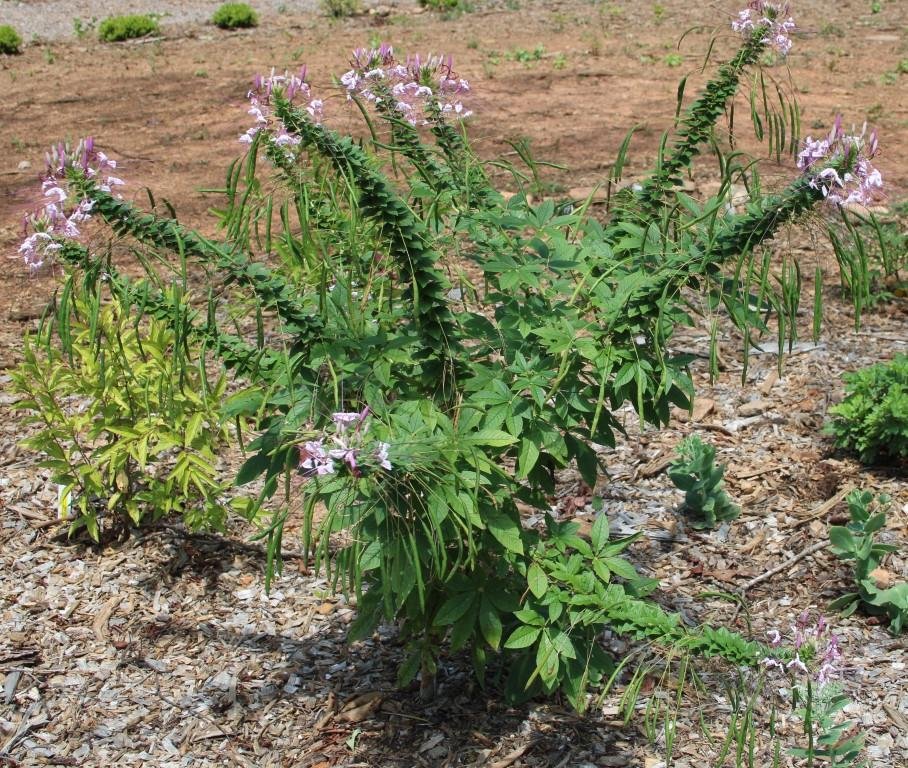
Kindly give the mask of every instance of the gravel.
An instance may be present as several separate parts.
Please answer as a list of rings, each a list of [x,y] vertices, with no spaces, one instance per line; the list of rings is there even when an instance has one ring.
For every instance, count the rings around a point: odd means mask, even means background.
[[[222,5],[222,0],[0,0],[0,23],[12,25],[25,41],[75,39],[75,23],[78,19],[91,36],[95,35],[93,27],[102,20],[113,15],[140,14],[154,13],[159,15],[164,33],[188,25],[203,25],[208,23],[215,9]],[[286,14],[292,15],[321,13],[319,0],[252,0],[249,4],[259,13],[262,23],[267,23],[268,18]],[[381,5],[400,8],[416,6],[416,0],[401,0],[381,3],[363,0],[362,5],[367,9]]]

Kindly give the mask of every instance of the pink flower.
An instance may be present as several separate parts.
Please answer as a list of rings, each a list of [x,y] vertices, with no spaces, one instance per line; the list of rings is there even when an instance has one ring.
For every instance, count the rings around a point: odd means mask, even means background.
[[[321,476],[333,474],[335,470],[333,459],[326,450],[322,440],[305,442],[301,448],[298,448],[299,456],[299,469],[304,471],[304,474],[314,474]]]
[[[831,131],[824,139],[806,138],[803,150],[799,153],[797,164],[809,179],[809,184],[812,188],[820,190],[827,203],[842,206],[853,204],[871,205],[882,196],[883,181],[882,175],[870,162],[878,150],[878,140],[875,130],[867,136],[866,123],[859,134],[848,135],[843,129],[841,116],[837,116]]]
[[[732,22],[732,29],[748,37],[758,30],[763,30],[761,41],[777,51],[784,56],[788,54],[792,46],[790,35],[795,28],[795,24],[789,13],[789,2],[773,2],[769,0],[751,0],[748,8],[739,12],[737,19]]]
[[[392,104],[391,109],[400,117],[413,125],[424,124],[439,120],[446,116],[467,117],[472,113],[463,106],[461,96],[469,91],[469,83],[455,74],[451,57],[431,55],[424,57],[417,54],[409,56],[405,63],[395,62],[392,46],[384,45],[377,49],[358,49],[353,53],[352,68],[338,78],[351,99],[354,95],[374,104]]]
[[[794,659],[790,661],[785,665],[786,669],[790,671],[793,668],[805,674],[808,674],[808,669],[800,658],[799,654],[796,654]]]
[[[70,174],[79,173],[90,179],[97,179],[108,170],[116,167],[117,163],[95,148],[93,139],[89,137],[79,142],[75,149],[61,143],[56,145],[46,155],[46,168],[42,183],[42,190],[47,200],[41,209],[28,215],[25,221],[26,234],[31,229],[33,234],[26,237],[18,251],[31,271],[38,269],[54,253],[63,247],[61,240],[77,238],[81,236],[80,226],[90,220],[95,201],[83,199],[72,205],[65,205],[73,194],[69,186]],[[121,186],[125,183],[119,178],[107,175],[104,183],[97,185],[100,190],[109,192],[112,186]]]
[[[375,457],[379,464],[379,466],[386,470],[390,471],[392,468],[389,458],[389,453],[390,445],[385,442],[378,442],[375,453]]]
[[[311,87],[306,81],[306,68],[302,67],[296,75],[286,72],[282,75],[276,74],[273,69],[269,75],[256,74],[253,78],[253,88],[246,94],[250,105],[246,112],[254,118],[255,125],[239,136],[238,140],[245,144],[252,144],[255,136],[262,130],[273,140],[275,145],[286,150],[290,159],[294,158],[291,149],[302,143],[300,138],[289,133],[285,125],[273,115],[271,107],[271,97],[277,89],[287,99],[293,103],[301,95],[306,102],[306,111],[313,122],[318,123],[322,121],[324,105],[322,99],[311,99]]]

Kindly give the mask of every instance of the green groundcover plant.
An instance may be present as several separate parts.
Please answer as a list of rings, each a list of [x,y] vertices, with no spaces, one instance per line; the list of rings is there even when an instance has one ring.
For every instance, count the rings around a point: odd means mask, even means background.
[[[718,523],[733,520],[739,515],[740,509],[729,498],[723,487],[724,465],[715,465],[715,448],[705,443],[695,434],[685,439],[678,447],[678,456],[668,469],[670,479],[677,487],[685,492],[685,498],[681,509],[690,519],[690,524],[695,528],[715,528]]]
[[[214,13],[212,17],[212,23],[222,29],[235,29],[256,27],[259,22],[257,13],[246,3],[223,3]]]
[[[20,36],[12,26],[8,25],[0,25],[0,54],[8,55],[12,55],[20,53],[22,41]]]
[[[573,464],[592,488],[604,470],[600,446],[613,446],[623,427],[614,412],[629,401],[645,423],[665,425],[673,405],[688,409],[693,393],[687,357],[671,350],[675,328],[692,323],[690,292],[703,292],[713,307],[723,305],[747,337],[766,331],[765,316],[776,310],[780,343],[795,332],[796,286],[778,292],[769,281],[769,260],[754,251],[781,227],[820,204],[872,198],[880,183],[872,164],[876,136],[850,135],[838,121],[825,139],[807,139],[798,156],[799,172],[787,187],[764,194],[750,159],[720,150],[713,131],[746,76],[754,89],[752,120],[775,154],[798,151],[796,111],[781,91],[770,100],[758,64],[768,48],[787,53],[792,21],[773,4],[759,2],[734,21],[743,45],[680,115],[676,132],[664,136],[657,166],[638,189],[613,198],[605,221],[591,216],[588,202],[528,199],[533,174],[499,161],[521,191],[505,201],[472,150],[462,121],[469,116],[470,87],[445,56],[399,58],[390,46],[357,50],[338,86],[363,113],[372,138],[361,142],[332,129],[325,101],[311,90],[306,71],[255,77],[247,106],[253,125],[240,138],[249,151],[227,170],[219,239],[206,238],[172,218],[139,210],[119,197],[113,162],[90,141],[51,153],[44,188],[50,202],[33,217],[20,253],[32,269],[52,259],[83,280],[102,282],[132,314],[169,324],[192,344],[174,348],[195,366],[202,354],[229,370],[242,389],[223,402],[223,414],[255,423],[236,484],[260,483],[259,503],[273,515],[261,534],[268,547],[268,583],[279,570],[283,529],[293,510],[302,509],[303,545],[334,587],[356,596],[358,611],[350,639],[368,637],[380,622],[396,621],[407,652],[398,677],[404,685],[418,676],[424,694],[432,694],[438,657],[445,647],[470,650],[480,682],[493,669],[512,700],[559,691],[579,710],[588,704],[588,691],[619,671],[597,640],[605,628],[641,640],[738,664],[755,664],[767,650],[721,627],[688,627],[649,596],[656,584],[638,574],[626,554],[634,539],[612,537],[606,517],[598,517],[590,538],[549,514],[558,471]],[[683,175],[707,145],[721,161],[723,187],[713,199],[697,200],[682,191]],[[84,233],[94,231],[121,239],[145,268],[144,278],[130,277]],[[195,303],[164,289],[190,266],[212,287],[207,302]],[[744,213],[730,211],[725,192],[739,177],[748,180],[752,196]],[[545,525],[527,526],[520,509],[536,510]],[[631,139],[627,137],[610,180],[618,180]]]
[[[898,550],[898,546],[878,543],[874,534],[885,528],[887,511],[891,499],[883,493],[875,498],[871,492],[855,490],[850,493],[847,499],[851,521],[845,526],[831,526],[829,532],[832,552],[841,559],[854,561],[854,575],[857,591],[844,595],[833,602],[831,608],[842,611],[844,615],[850,615],[860,607],[870,614],[886,616],[890,621],[889,628],[895,634],[899,634],[908,622],[908,583],[902,582],[881,586],[877,581],[878,571],[885,556]]]
[[[891,361],[879,363],[844,375],[845,397],[842,402],[829,409],[831,418],[825,430],[834,437],[836,446],[856,453],[862,462],[869,464],[881,459],[896,460],[908,457],[908,356],[898,353]]]
[[[362,8],[360,0],[320,0],[320,5],[323,12],[327,15],[337,19],[353,16],[361,12]]]
[[[103,20],[98,27],[98,35],[100,40],[104,42],[117,42],[149,36],[159,32],[159,27],[157,19],[150,15],[125,15],[109,17]]]

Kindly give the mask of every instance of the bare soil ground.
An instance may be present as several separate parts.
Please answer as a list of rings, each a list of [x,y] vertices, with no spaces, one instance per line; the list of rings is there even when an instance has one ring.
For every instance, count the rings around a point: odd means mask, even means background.
[[[393,630],[348,649],[342,636],[354,611],[293,558],[270,597],[261,590],[262,555],[240,530],[227,541],[160,528],[104,550],[64,541],[53,524],[55,491],[33,457],[15,446],[22,434],[11,395],[0,394],[0,560],[0,673],[0,765],[299,766],[661,766],[665,735],[647,740],[642,713],[625,726],[617,691],[580,718],[555,701],[508,709],[493,693],[476,689],[464,658],[444,659],[437,702],[422,706],[413,690],[395,690],[393,669],[400,655]],[[551,195],[592,187],[605,178],[621,138],[636,125],[630,177],[650,166],[662,132],[671,122],[678,77],[691,72],[688,94],[701,79],[698,68],[714,27],[719,58],[735,44],[726,24],[738,8],[732,3],[566,1],[491,5],[453,19],[414,13],[412,4],[335,23],[291,3],[250,32],[222,33],[193,21],[168,24],[163,39],[109,46],[48,32],[19,57],[0,58],[0,249],[14,257],[21,235],[21,215],[37,201],[44,149],[57,140],[91,134],[121,165],[130,198],[143,204],[145,185],[172,202],[182,219],[213,232],[212,207],[227,164],[239,153],[236,138],[248,125],[243,99],[252,73],[306,64],[325,94],[353,48],[378,37],[406,50],[450,51],[474,86],[472,137],[482,157],[511,152],[507,140],[528,137],[538,157],[566,165],[545,175]],[[811,545],[845,509],[825,502],[854,486],[888,491],[894,499],[887,536],[904,547],[887,567],[908,579],[908,488],[897,469],[868,470],[834,452],[820,431],[828,405],[842,395],[839,374],[907,349],[905,299],[868,311],[858,331],[830,276],[827,318],[819,345],[800,343],[777,376],[774,354],[756,355],[742,388],[739,344],[730,331],[722,344],[725,371],[711,386],[701,364],[695,370],[701,396],[694,421],[680,415],[674,429],[640,434],[629,416],[630,438],[607,457],[612,479],[600,489],[616,528],[648,532],[634,557],[664,585],[663,600],[692,620],[724,623],[759,637],[771,627],[787,627],[801,610],[820,611],[847,587],[848,570],[827,553],[817,552],[748,590],[751,628],[729,603],[700,592],[731,592]],[[899,74],[899,62],[908,58],[908,5],[884,0],[875,14],[866,0],[800,0],[795,8],[800,29],[789,64],[803,112],[804,133],[823,132],[837,111],[859,126],[866,118],[880,129],[883,150],[879,160],[893,203],[908,195],[908,73]],[[846,691],[855,701],[847,713],[865,729],[875,768],[908,766],[908,703],[905,644],[864,616],[835,622],[847,655]],[[707,536],[679,528],[672,510],[680,499],[662,470],[680,438],[693,430],[705,434],[728,464],[729,489],[745,511],[731,527]],[[717,672],[703,664],[704,690],[688,690],[679,714],[674,766],[714,765],[732,704]],[[0,287],[0,365],[8,369],[18,358],[22,334],[33,324],[56,285],[52,272],[29,277],[14,258]],[[779,247],[797,254],[807,275],[829,252],[808,227],[779,238]],[[40,14],[58,31],[70,3],[1,1],[0,24],[10,11]],[[590,520],[589,499],[568,481],[558,498],[561,515]],[[356,122],[342,97],[331,97],[327,120],[341,126]],[[653,674],[640,706],[671,699]],[[700,354],[707,350],[706,334],[691,331],[677,343]],[[770,766],[768,734],[761,731],[755,766]],[[788,744],[796,742],[797,722],[783,718],[778,725]],[[693,180],[701,191],[712,181],[707,170]],[[766,176],[791,176],[790,162]],[[704,27],[675,46],[683,30]]]

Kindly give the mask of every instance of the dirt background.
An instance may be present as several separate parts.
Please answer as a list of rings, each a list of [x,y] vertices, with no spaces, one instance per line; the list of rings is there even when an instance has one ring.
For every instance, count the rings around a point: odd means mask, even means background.
[[[617,694],[580,719],[554,701],[512,709],[474,688],[465,659],[443,659],[440,700],[427,708],[392,684],[400,651],[390,630],[348,650],[342,636],[353,610],[293,560],[270,598],[260,590],[261,556],[240,531],[230,543],[163,528],[116,547],[97,550],[60,541],[52,525],[54,489],[16,442],[20,435],[11,395],[0,399],[0,553],[0,670],[5,676],[0,708],[0,765],[324,766],[661,766],[665,734],[649,743],[640,717],[623,726]],[[714,33],[718,60],[736,45],[727,25],[737,10],[735,3],[651,2],[522,2],[479,4],[475,12],[447,18],[402,3],[333,23],[304,3],[259,3],[263,25],[250,32],[223,33],[203,23],[216,3],[15,2],[0,0],[0,23],[14,23],[29,42],[21,56],[0,58],[0,250],[10,257],[0,289],[0,366],[8,369],[57,282],[52,270],[29,277],[16,256],[23,214],[38,201],[44,150],[53,142],[88,135],[120,162],[128,198],[144,205],[146,185],[172,202],[182,219],[213,232],[212,207],[227,164],[240,153],[237,137],[248,127],[244,98],[252,73],[307,64],[331,125],[355,125],[355,114],[331,85],[354,47],[385,39],[404,51],[449,51],[473,86],[471,137],[483,158],[511,153],[508,139],[529,138],[537,157],[566,165],[545,175],[547,193],[566,197],[603,181],[624,134],[637,125],[628,178],[648,168],[673,111],[678,78],[690,73],[689,95],[699,81],[702,55]],[[908,495],[902,474],[884,469],[868,471],[835,452],[819,433],[827,406],[841,395],[840,373],[906,350],[905,300],[871,310],[857,331],[829,276],[827,322],[819,345],[799,344],[778,378],[773,354],[755,356],[743,389],[738,346],[730,331],[723,340],[724,372],[714,386],[695,368],[702,395],[694,423],[680,418],[674,429],[634,436],[608,456],[612,480],[601,490],[617,529],[645,529],[647,541],[634,552],[643,569],[661,579],[672,607],[695,619],[746,626],[724,600],[695,598],[702,590],[735,590],[824,536],[826,519],[842,520],[843,506],[825,503],[856,484],[893,494],[889,540],[908,543]],[[908,72],[898,73],[908,54],[908,2],[882,0],[875,14],[869,0],[802,0],[793,7],[799,27],[789,65],[807,134],[826,131],[838,111],[852,124],[868,120],[880,130],[882,150],[878,160],[893,204],[908,196]],[[908,703],[905,644],[865,618],[836,622],[848,655],[845,684],[876,768],[908,766]],[[678,529],[671,509],[679,499],[662,470],[680,438],[694,429],[713,442],[728,465],[729,489],[745,510],[736,524],[708,537]],[[754,634],[788,624],[802,609],[821,610],[847,583],[847,568],[820,551],[748,591]],[[705,666],[706,689],[687,693],[679,719],[675,766],[701,766],[717,759],[731,703],[720,679]],[[160,39],[107,46],[73,34],[73,21],[114,10],[172,10]],[[810,226],[780,236],[779,247],[799,255],[806,275],[829,254]],[[568,482],[557,500],[563,515],[590,519],[586,499]],[[677,341],[693,352],[706,352],[706,334],[692,330]],[[791,161],[764,169],[769,183],[792,176]],[[643,703],[669,700],[654,674]],[[757,766],[769,766],[767,734],[760,733]],[[707,162],[693,182],[703,192],[712,180]],[[798,723],[781,719],[780,730],[793,745]],[[908,578],[904,554],[887,567]],[[771,70],[785,84],[790,76],[784,67]]]

